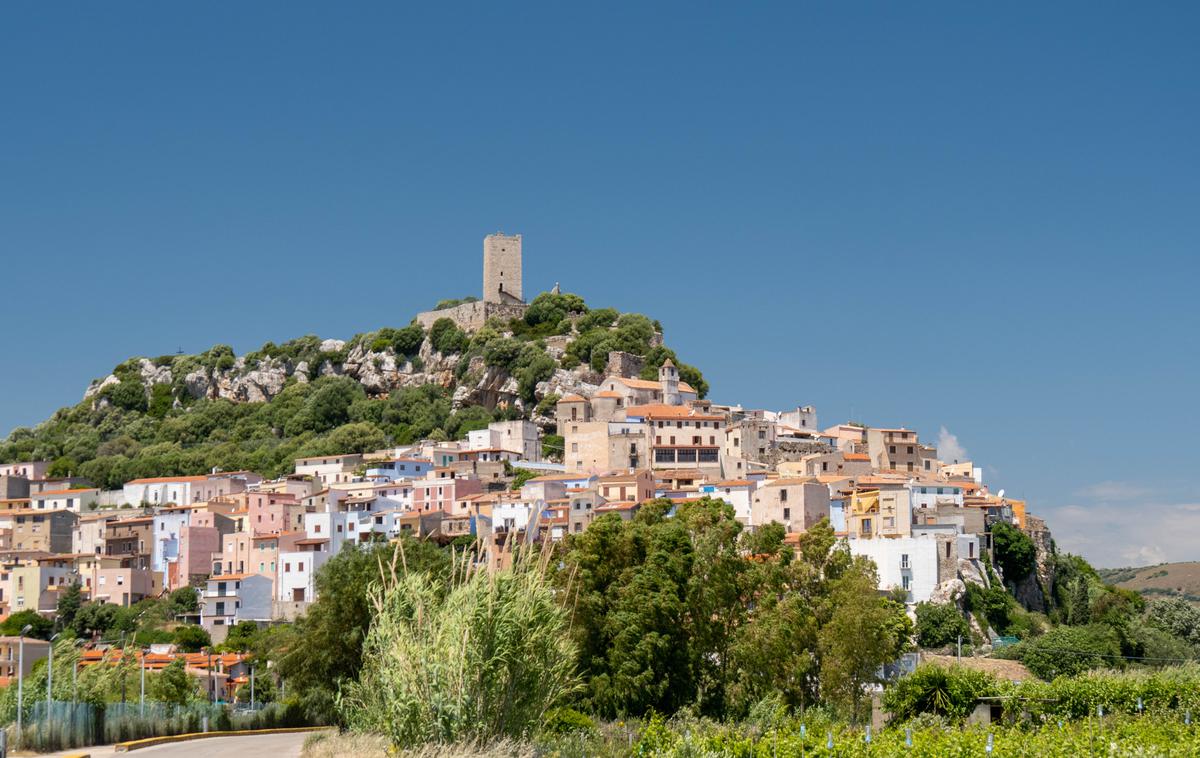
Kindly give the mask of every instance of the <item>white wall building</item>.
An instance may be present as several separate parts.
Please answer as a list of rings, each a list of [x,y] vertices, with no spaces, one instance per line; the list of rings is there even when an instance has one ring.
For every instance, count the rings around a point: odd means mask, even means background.
[[[900,537],[884,539],[849,539],[848,544],[852,554],[870,557],[877,566],[880,591],[887,591],[897,587],[903,588],[908,594],[908,603],[913,604],[928,601],[939,582],[939,541],[926,537]]]

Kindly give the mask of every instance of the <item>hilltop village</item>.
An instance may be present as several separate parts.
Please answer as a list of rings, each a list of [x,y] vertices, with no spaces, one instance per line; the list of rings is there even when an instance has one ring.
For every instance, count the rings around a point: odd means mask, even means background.
[[[1051,541],[1045,523],[984,479],[979,461],[948,460],[914,429],[873,427],[856,421],[822,426],[812,405],[777,410],[718,404],[689,382],[669,357],[648,372],[645,356],[611,349],[590,374],[557,372],[538,383],[539,404],[451,439],[436,435],[367,452],[344,452],[296,458],[289,473],[212,470],[200,475],[140,477],[105,487],[78,475],[52,475],[52,461],[27,460],[0,465],[0,618],[28,610],[52,618],[67,588],[78,587],[84,599],[123,606],[193,587],[199,602],[178,620],[201,625],[218,644],[234,626],[249,621],[261,627],[302,616],[316,597],[315,576],[324,564],[347,547],[394,540],[405,534],[441,543],[474,544],[481,563],[498,569],[510,563],[516,545],[566,540],[605,516],[631,520],[646,501],[666,498],[673,506],[704,497],[726,501],[745,529],[782,528],[788,543],[825,519],[855,554],[870,557],[878,568],[879,590],[903,597],[906,604],[959,602],[968,584],[987,586],[998,578],[985,559],[997,523],[1021,529],[1038,547],[1038,569],[1015,588],[1018,600],[1036,610],[1053,578],[1046,575]],[[483,296],[417,315],[423,330],[454,329],[465,336],[523,317],[531,306],[523,299],[521,237],[497,234],[484,239]],[[187,666],[206,675],[215,667],[231,690],[244,680],[241,657],[190,655]],[[88,392],[99,402],[105,387],[120,383],[111,377]],[[494,405],[517,390],[480,395]],[[45,653],[44,645],[26,651],[26,666]],[[158,650],[162,666],[183,652]],[[13,676],[11,655],[3,673]]]

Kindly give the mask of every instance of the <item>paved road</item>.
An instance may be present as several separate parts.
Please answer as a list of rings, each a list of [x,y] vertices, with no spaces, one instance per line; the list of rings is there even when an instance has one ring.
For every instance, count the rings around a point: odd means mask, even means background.
[[[141,749],[131,753],[123,753],[118,755],[134,758],[192,758],[199,755],[208,758],[299,758],[303,744],[309,733],[289,733],[281,734],[213,738],[182,742]],[[67,755],[83,752],[90,754],[94,758],[109,758],[115,755],[112,746],[74,749],[47,757]]]

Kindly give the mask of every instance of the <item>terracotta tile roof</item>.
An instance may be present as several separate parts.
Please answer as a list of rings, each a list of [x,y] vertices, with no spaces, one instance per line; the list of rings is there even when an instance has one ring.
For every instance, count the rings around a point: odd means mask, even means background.
[[[564,403],[587,402],[586,398],[574,393],[565,396],[559,399],[558,403]]]
[[[719,415],[707,414],[696,412],[693,408],[686,406],[677,406],[661,404],[645,404],[647,405],[631,406],[626,409],[626,417],[633,417],[687,419],[706,421],[724,421],[726,417]]]
[[[604,390],[605,391],[600,391],[594,394],[592,398],[613,398],[620,399],[622,396],[618,393],[612,391]]]
[[[662,390],[662,384],[658,381],[627,378],[616,376],[612,376],[605,379],[619,382],[633,389]],[[696,393],[696,390],[690,385],[680,380],[678,387],[681,392]]]
[[[843,459],[847,461],[869,461],[870,459],[868,454],[860,453],[843,453]]]
[[[95,491],[95,488],[69,489],[53,490],[45,491],[32,495],[31,498],[36,498],[72,494],[81,494],[86,492]]]

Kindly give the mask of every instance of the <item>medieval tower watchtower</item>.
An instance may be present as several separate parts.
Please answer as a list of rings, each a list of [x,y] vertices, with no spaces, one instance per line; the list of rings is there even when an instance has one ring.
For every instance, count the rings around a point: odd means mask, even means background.
[[[499,233],[487,235],[484,240],[483,295],[484,302],[507,304],[523,303],[522,284],[522,239],[520,234],[510,236]]]

